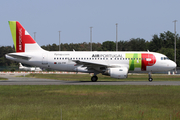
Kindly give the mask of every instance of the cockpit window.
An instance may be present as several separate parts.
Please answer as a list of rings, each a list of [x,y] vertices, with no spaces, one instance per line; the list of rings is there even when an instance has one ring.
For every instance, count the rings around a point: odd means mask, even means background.
[[[169,58],[167,57],[161,57],[161,60],[169,60]]]
[[[164,57],[165,60],[169,60],[169,58],[168,57]]]

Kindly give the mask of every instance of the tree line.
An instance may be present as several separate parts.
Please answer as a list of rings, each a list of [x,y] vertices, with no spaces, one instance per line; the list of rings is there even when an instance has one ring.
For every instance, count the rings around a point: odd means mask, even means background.
[[[160,35],[155,34],[153,35],[151,40],[149,41],[144,40],[146,39],[140,38],[133,38],[129,40],[126,41],[122,40],[118,41],[118,51],[146,51],[148,50],[152,52],[158,52],[166,55],[169,59],[174,60],[174,40],[175,34],[169,31],[166,32],[158,34]],[[74,51],[72,50],[79,51],[89,51],[90,49],[90,43],[84,42],[82,43],[61,43],[61,51]],[[0,66],[18,66],[18,63],[5,59],[5,56],[3,56],[7,53],[15,52],[14,47],[8,46],[4,46],[0,47]],[[92,50],[95,51],[116,51],[116,43],[113,41],[112,41],[109,40],[102,43],[92,43]],[[179,67],[180,65],[180,39],[179,35],[176,35],[177,44],[176,45],[176,62]],[[55,44],[51,44],[40,46],[44,49],[50,51],[58,51],[59,49],[59,45]]]

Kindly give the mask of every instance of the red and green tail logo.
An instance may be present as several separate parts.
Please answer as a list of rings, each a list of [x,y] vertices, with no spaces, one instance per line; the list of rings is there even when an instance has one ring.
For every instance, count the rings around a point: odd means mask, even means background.
[[[16,52],[25,52],[25,44],[31,44],[36,43],[34,40],[29,34],[18,21],[9,21],[9,24],[13,40],[14,44],[14,45]]]

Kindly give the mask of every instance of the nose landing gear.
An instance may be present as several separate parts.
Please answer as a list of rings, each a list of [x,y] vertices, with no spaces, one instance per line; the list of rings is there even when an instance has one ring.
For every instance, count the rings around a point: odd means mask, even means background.
[[[149,78],[148,79],[150,83],[151,81],[152,83],[153,79],[151,76],[151,72],[149,72]]]

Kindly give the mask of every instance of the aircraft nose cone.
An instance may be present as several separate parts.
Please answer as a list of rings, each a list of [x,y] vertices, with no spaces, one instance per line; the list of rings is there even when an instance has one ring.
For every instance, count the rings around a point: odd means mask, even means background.
[[[170,62],[169,67],[173,68],[172,69],[176,68],[177,64],[173,61],[171,61],[171,64]]]
[[[178,67],[176,66],[178,65],[174,62],[173,61],[174,65],[174,68]]]

